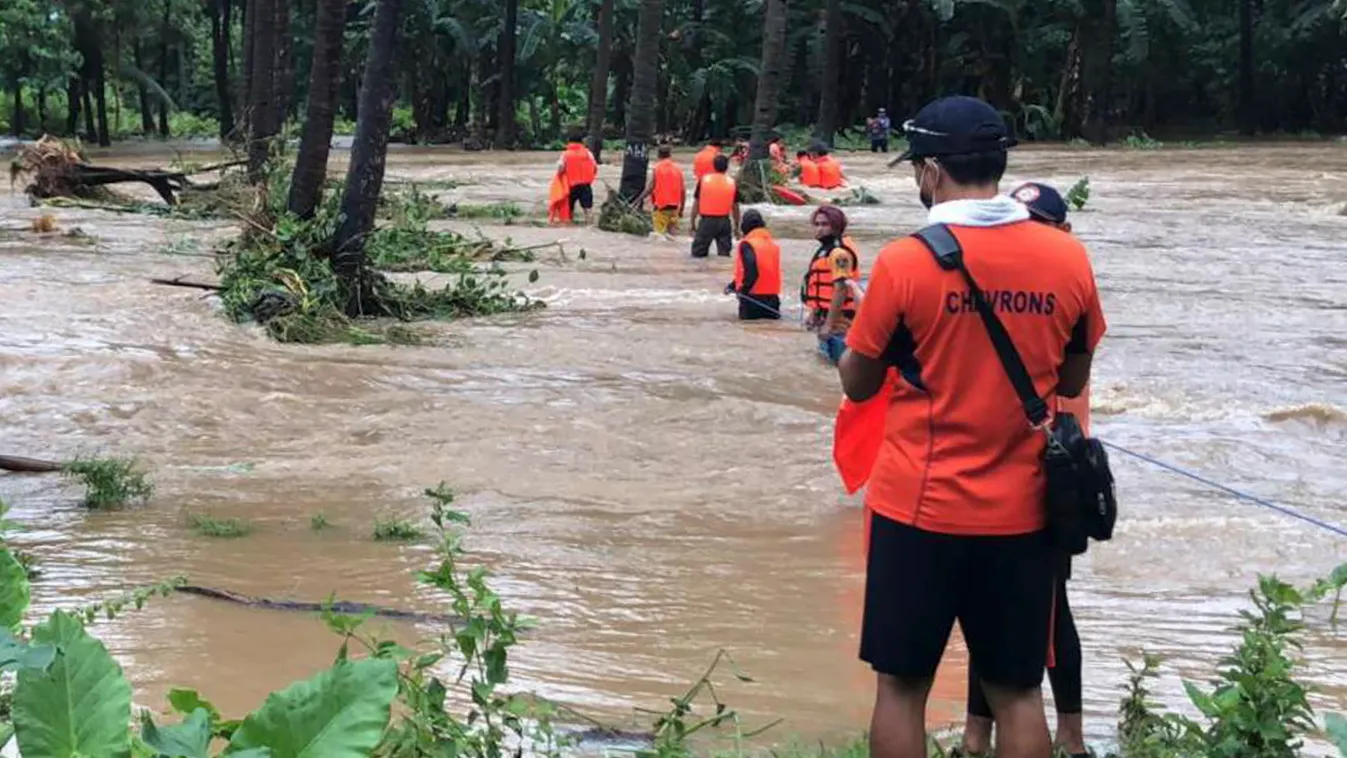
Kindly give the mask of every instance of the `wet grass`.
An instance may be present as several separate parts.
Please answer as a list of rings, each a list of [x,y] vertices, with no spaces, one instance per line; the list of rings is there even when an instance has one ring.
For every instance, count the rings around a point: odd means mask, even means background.
[[[450,216],[462,219],[485,219],[510,220],[524,216],[526,212],[515,202],[497,202],[496,203],[476,204],[459,203],[450,207]]]
[[[63,472],[66,477],[79,480],[85,487],[84,506],[95,510],[117,508],[137,502],[144,502],[153,494],[154,488],[146,472],[134,458],[79,458],[63,466]]]
[[[195,513],[189,513],[187,517],[189,525],[196,534],[203,537],[227,539],[240,538],[250,535],[254,530],[251,522],[238,518],[217,518],[207,514]]]
[[[413,523],[407,520],[395,518],[376,519],[373,528],[373,537],[375,541],[392,542],[409,542],[419,540],[424,537],[424,531]]]

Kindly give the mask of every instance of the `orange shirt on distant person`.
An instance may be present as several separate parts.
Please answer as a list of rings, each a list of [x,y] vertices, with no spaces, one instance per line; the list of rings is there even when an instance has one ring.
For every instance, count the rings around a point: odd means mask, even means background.
[[[900,361],[898,382],[886,413],[884,439],[869,480],[866,505],[883,517],[927,531],[960,535],[1012,535],[1034,532],[1044,527],[1043,432],[1031,429],[959,272],[942,270],[922,242],[910,237],[888,244],[875,262],[864,299],[848,335],[849,348],[879,360],[891,343],[908,359]],[[1038,392],[1054,405],[1059,368],[1067,352],[1093,352],[1106,327],[1090,262],[1082,245],[1069,234],[1043,224],[1025,221],[994,227],[950,227],[964,248],[966,264],[1019,350]]]
[[[694,155],[693,161],[694,181],[698,181],[703,177],[714,171],[714,159],[721,154],[719,148],[713,145],[708,145]]]
[[[807,157],[803,157],[799,159],[800,174],[799,178],[802,185],[806,187],[819,187],[820,176],[818,164],[812,159]]]

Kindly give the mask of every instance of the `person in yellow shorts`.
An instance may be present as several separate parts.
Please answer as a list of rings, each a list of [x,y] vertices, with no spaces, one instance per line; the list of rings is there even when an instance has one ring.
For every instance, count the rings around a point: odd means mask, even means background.
[[[661,235],[667,240],[673,241],[673,235],[677,230],[679,220],[684,214],[686,196],[684,176],[682,171],[672,159],[672,151],[669,146],[663,145],[658,148],[658,161],[654,164],[649,182],[642,196],[642,200],[649,196],[652,207],[652,224],[654,234]]]

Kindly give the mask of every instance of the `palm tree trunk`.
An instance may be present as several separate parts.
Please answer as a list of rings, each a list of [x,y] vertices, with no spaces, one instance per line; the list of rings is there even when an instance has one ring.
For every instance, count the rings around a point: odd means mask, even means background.
[[[16,80],[12,88],[13,102],[12,132],[16,137],[22,135],[24,127],[24,116],[22,94],[22,85]]]
[[[97,112],[97,124],[98,128],[97,137],[98,144],[103,147],[111,146],[107,109],[106,94],[106,84],[103,57],[101,46],[95,41],[92,45],[93,56],[92,61],[94,93]]]
[[[838,108],[838,94],[840,87],[840,69],[842,53],[842,35],[843,17],[840,0],[827,0],[825,24],[825,44],[819,105],[819,112],[815,127],[815,138],[831,147],[833,145],[837,122]]]
[[[242,96],[243,112],[240,121],[241,133],[245,136],[251,133],[252,125],[252,110],[253,106],[252,91],[254,63],[254,42],[258,0],[244,0],[243,33],[242,46],[244,50],[244,68],[242,80]]]
[[[1086,139],[1096,144],[1104,144],[1108,137],[1108,120],[1112,97],[1111,74],[1115,32],[1117,0],[1101,0],[1102,10],[1097,20],[1086,21],[1092,25],[1094,33],[1090,43],[1082,45],[1084,53],[1083,72],[1086,82],[1084,90],[1086,99],[1083,121],[1083,133]]]
[[[607,103],[609,71],[610,66],[613,30],[614,0],[602,0],[597,21],[599,37],[594,74],[591,81],[588,104],[587,125],[589,148],[597,160],[600,158],[604,139],[604,126]]]
[[[249,176],[254,185],[263,181],[270,148],[270,143],[277,131],[275,107],[275,30],[273,22],[275,15],[275,0],[253,0],[252,14],[256,19],[253,26],[252,57],[252,74],[250,86],[250,98],[251,128],[249,136]]]
[[[78,75],[67,77],[67,109],[66,132],[71,136],[78,136],[80,109],[82,94],[82,84]]]
[[[151,102],[147,87],[138,80],[137,87],[138,98],[142,124],[142,133],[147,136],[151,135],[154,131],[155,127]],[[136,68],[141,71],[145,70],[143,58],[143,45],[138,37],[133,43],[133,61]]]
[[[346,0],[319,0],[316,12],[313,55],[303,131],[291,183],[288,206],[290,212],[301,218],[310,218],[317,207],[325,179],[340,84],[342,45],[345,27]]]
[[[37,89],[36,98],[37,116],[38,122],[36,131],[40,135],[46,133],[47,115],[47,91],[45,85],[39,85]]]
[[[229,41],[230,12],[231,0],[213,0],[211,12],[211,22],[214,82],[217,96],[221,140],[225,139],[233,131],[232,94],[230,84],[228,60],[230,46]]]
[[[515,141],[515,114],[516,102],[514,92],[514,83],[519,0],[504,0],[504,24],[501,31],[498,46],[500,51],[499,60],[500,70],[497,126],[495,148],[512,149]]]
[[[628,203],[633,203],[645,188],[648,163],[648,147],[652,137],[654,118],[663,0],[642,0],[639,18],[633,67],[632,96],[625,129],[626,145],[619,192]]]
[[[165,0],[161,31],[159,58],[159,83],[161,87],[166,89],[168,85],[167,77],[168,73],[169,55],[168,37],[169,39],[171,5],[169,0]],[[158,125],[160,137],[167,139],[170,135],[167,103],[160,97],[158,104]]]
[[[777,122],[779,95],[785,61],[786,24],[788,15],[787,0],[768,0],[766,7],[760,69],[758,79],[748,161],[768,160],[770,135]]]
[[[295,77],[293,47],[293,35],[291,31],[291,0],[275,0],[275,47],[276,61],[274,75],[275,122],[278,129],[287,119],[293,106]]]
[[[1238,0],[1239,48],[1239,84],[1238,101],[1240,128],[1241,134],[1252,135],[1256,131],[1257,119],[1254,86],[1254,37],[1253,0]]]
[[[394,94],[393,81],[397,34],[402,0],[379,0],[375,13],[360,95],[359,113],[341,207],[342,218],[334,239],[333,270],[349,294],[346,310],[349,315],[361,315],[377,308],[373,293],[364,246],[366,236],[373,230],[376,208],[383,181]]]

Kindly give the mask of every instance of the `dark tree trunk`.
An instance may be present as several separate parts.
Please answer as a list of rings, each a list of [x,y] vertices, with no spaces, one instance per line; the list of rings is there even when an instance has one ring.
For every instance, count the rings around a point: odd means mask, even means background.
[[[467,64],[463,69],[463,74],[454,120],[455,126],[461,130],[468,126],[471,116],[472,66]]]
[[[495,138],[495,147],[501,149],[513,149],[515,141],[515,112],[516,104],[514,88],[516,48],[519,0],[502,0],[504,4],[504,23],[498,40],[500,76],[499,75],[497,128]]]
[[[1090,42],[1082,44],[1084,88],[1086,103],[1083,116],[1083,133],[1085,138],[1094,144],[1103,144],[1107,142],[1112,93],[1111,86],[1113,53],[1116,24],[1116,0],[1100,0],[1101,11],[1095,19],[1087,20],[1091,25],[1092,32]]]
[[[12,89],[13,105],[12,131],[15,136],[22,136],[24,128],[24,115],[22,95],[22,85],[16,81]]]
[[[840,69],[842,53],[842,34],[843,18],[840,0],[827,0],[825,24],[825,34],[824,57],[820,87],[819,111],[815,126],[815,139],[831,147],[834,142],[838,112],[838,96],[840,85]]]
[[[314,46],[303,132],[292,179],[288,201],[288,211],[302,218],[312,217],[321,197],[335,118],[341,70],[341,59],[345,22],[346,0],[318,0],[314,32]]]
[[[604,140],[604,126],[607,104],[609,69],[610,65],[613,30],[614,0],[602,0],[597,21],[599,39],[594,70],[589,94],[587,120],[588,146],[596,159],[600,159]]]
[[[93,56],[92,63],[98,126],[97,141],[100,146],[107,147],[111,145],[107,110],[105,74],[101,46],[95,42],[92,46]]]
[[[67,80],[67,109],[66,132],[71,136],[78,136],[80,109],[82,94],[81,82],[78,76],[69,76]]]
[[[220,136],[223,141],[233,132],[232,93],[229,74],[230,26],[230,14],[231,0],[213,0],[211,13],[213,69],[220,125]]]
[[[155,128],[152,105],[147,87],[139,81],[137,87],[138,98],[142,124],[142,134],[148,136],[153,134]],[[133,61],[136,68],[143,72],[145,68],[143,58],[142,42],[137,38],[133,44]]]
[[[37,115],[38,122],[36,131],[41,135],[46,132],[47,116],[47,111],[46,102],[47,94],[45,86],[39,86],[36,97]]]
[[[159,83],[161,87],[166,89],[168,85],[169,48],[168,42],[171,26],[171,5],[169,0],[165,0],[164,4],[159,55]],[[159,133],[161,137],[167,139],[170,135],[167,103],[160,97],[158,105],[158,121]]]
[[[242,133],[246,138],[252,131],[254,102],[252,94],[254,74],[254,42],[256,37],[255,30],[258,13],[257,6],[260,0],[244,0],[243,37],[242,44],[244,52],[244,67],[242,85],[242,97],[243,111],[240,125]]]
[[[85,137],[87,141],[97,142],[98,138],[98,132],[95,120],[96,119],[92,89],[88,81],[84,81],[82,94],[85,125]]]
[[[1253,0],[1238,0],[1239,47],[1238,102],[1240,132],[1245,135],[1253,135],[1257,127],[1257,115],[1255,97],[1254,72],[1254,37]]]
[[[278,129],[289,117],[293,104],[295,75],[293,53],[293,35],[291,29],[291,0],[274,0],[275,4],[275,69],[273,73],[276,123]]]
[[[251,128],[249,138],[249,178],[255,184],[263,181],[272,139],[277,131],[275,103],[275,29],[273,24],[266,22],[275,18],[275,0],[254,0],[252,9],[257,21],[254,25],[252,48],[252,79],[250,87],[250,98]]]
[[[613,64],[613,74],[615,78],[613,102],[614,110],[613,122],[625,126],[632,79],[632,61],[630,53],[624,52],[615,57]]]
[[[769,140],[771,131],[775,127],[778,113],[779,95],[786,55],[786,25],[788,12],[787,0],[767,0],[763,33],[763,41],[748,159],[752,161],[762,161],[769,158]]]
[[[380,0],[375,13],[362,85],[359,114],[341,206],[342,218],[334,239],[333,271],[351,294],[346,310],[350,315],[358,315],[376,307],[370,289],[366,255],[364,249],[365,239],[372,229],[383,179],[394,95],[393,88],[394,64],[401,0]]]
[[[625,130],[626,144],[619,193],[628,203],[634,203],[645,188],[648,163],[648,148],[652,138],[656,93],[663,0],[642,0],[639,17],[633,66],[633,77],[631,103]]]
[[[1082,137],[1084,130],[1082,116],[1082,75],[1081,26],[1086,22],[1080,21],[1076,26],[1068,44],[1065,64],[1061,80],[1054,117],[1059,126],[1063,139],[1070,140]]]

